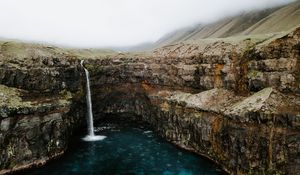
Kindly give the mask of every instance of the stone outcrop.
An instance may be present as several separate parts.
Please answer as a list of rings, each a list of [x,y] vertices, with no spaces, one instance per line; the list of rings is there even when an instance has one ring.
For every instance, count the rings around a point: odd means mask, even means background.
[[[0,85],[0,95],[1,99],[0,104],[0,115],[1,119],[0,126],[0,152],[1,156],[0,163],[0,174],[11,173],[26,168],[41,165],[47,162],[47,161],[60,155],[66,150],[69,138],[72,132],[72,128],[76,125],[76,117],[69,116],[69,112],[71,108],[71,93],[67,91],[63,91],[59,94],[55,96],[51,95],[51,96],[38,95],[34,98],[34,94],[27,91]]]
[[[140,120],[151,124],[158,134],[181,147],[188,149],[209,158],[220,165],[225,170],[231,174],[299,174],[300,132],[300,78],[299,55],[300,27],[288,33],[255,37],[204,40],[199,43],[181,43],[157,49],[153,53],[117,54],[96,58],[86,58],[85,65],[90,72],[94,114],[96,121],[114,114],[124,117],[132,116],[134,120]],[[3,60],[0,64],[0,81],[13,97],[14,101],[0,103],[1,125],[1,138],[4,144],[1,148],[1,153],[7,156],[1,163],[2,172],[15,167],[24,166],[41,159],[46,160],[66,150],[68,137],[73,131],[73,126],[81,123],[83,105],[80,98],[84,98],[83,88],[84,78],[80,73],[79,62],[80,56],[62,50],[52,56],[37,56],[33,54],[21,59],[6,59],[20,56],[2,55]],[[21,144],[25,145],[23,150],[28,152],[25,157],[12,156],[11,147],[15,152]],[[40,147],[47,148],[49,144],[52,151],[43,150],[39,152]],[[17,91],[22,94],[42,94],[35,96],[18,94]],[[7,103],[13,106],[2,105]]]
[[[158,49],[151,55],[144,56],[120,54],[108,59],[98,60],[90,60],[86,63],[91,73],[93,96],[96,100],[94,110],[99,120],[107,114],[133,114],[135,120],[142,120],[151,124],[160,135],[179,146],[196,152],[209,158],[218,163],[231,174],[299,174],[299,152],[300,138],[299,121],[300,117],[299,84],[299,28],[290,33],[281,35],[261,38],[249,38],[237,40],[230,39],[226,40],[205,41],[201,44],[179,44]]]
[[[83,109],[78,109],[76,106],[82,102],[78,98],[78,94],[82,93],[80,82],[80,72],[77,66],[78,59],[75,59],[66,53],[54,51],[54,48],[48,47],[36,48],[32,46],[24,44],[16,44],[12,42],[7,42],[1,45],[0,58],[0,156],[0,174],[7,174],[32,167],[43,165],[48,161],[62,155],[67,148],[68,141],[75,129],[81,125],[83,113]],[[42,50],[46,48],[48,52]]]
[[[96,95],[99,102],[94,110],[99,120],[109,114],[115,114],[112,116],[123,114],[130,114],[123,117],[133,116],[135,120],[141,120],[152,125],[155,130],[163,137],[179,146],[198,153],[207,157],[216,162],[229,172],[233,174],[252,174],[250,173],[267,174],[297,174],[299,146],[299,102],[295,101],[293,97],[287,97],[272,88],[266,88],[248,97],[236,96],[230,91],[218,88],[198,93],[189,93],[180,91],[164,90],[158,90],[154,87],[147,85],[139,85],[124,84],[114,87],[101,87],[97,93],[102,95]]]

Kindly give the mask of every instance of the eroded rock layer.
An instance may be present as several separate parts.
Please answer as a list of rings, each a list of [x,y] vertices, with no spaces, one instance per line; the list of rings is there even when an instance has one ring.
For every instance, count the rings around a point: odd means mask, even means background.
[[[24,48],[20,49],[22,54],[30,52],[29,57],[19,57],[15,54],[15,48],[11,45],[10,49],[14,50],[9,56],[2,47],[0,66],[0,81],[2,85],[0,85],[0,174],[7,174],[45,164],[46,162],[63,154],[67,148],[70,137],[76,128],[81,125],[83,113],[83,109],[78,109],[78,106],[82,106],[81,101],[76,99],[80,98],[77,93],[81,94],[80,78],[80,74],[77,70],[77,66],[70,65],[74,60],[63,57],[57,58],[53,55],[32,55],[29,49]],[[39,52],[38,48],[34,51]]]
[[[150,123],[159,134],[179,146],[190,150],[207,157],[222,166],[224,170],[232,174],[299,174],[300,160],[300,53],[300,27],[286,34],[274,35],[256,38],[235,38],[212,40],[205,40],[197,44],[177,44],[157,49],[153,53],[139,54],[114,54],[104,57],[86,58],[85,65],[90,72],[92,89],[93,109],[96,120],[111,114],[126,116],[121,114],[132,114],[135,120],[140,120]],[[0,82],[8,89],[15,87],[29,92],[42,94],[42,102],[38,101],[39,97],[34,96],[27,99],[21,95],[21,108],[0,106],[1,116],[1,137],[3,144],[1,151],[5,159],[1,160],[2,172],[34,162],[36,158],[37,147],[33,146],[27,149],[31,156],[25,158],[17,156],[12,156],[10,148],[17,144],[23,143],[29,145],[30,136],[35,127],[39,132],[34,132],[33,143],[39,143],[39,148],[47,149],[48,145],[52,145],[54,151],[43,151],[40,155],[50,158],[63,151],[67,146],[67,140],[72,131],[73,125],[81,123],[79,117],[84,118],[81,110],[84,106],[81,101],[84,97],[82,85],[84,78],[80,74],[79,62],[80,56],[66,51],[60,51],[52,56],[35,56],[40,53],[28,55],[25,62],[13,61],[12,56],[2,54],[3,60],[0,64]],[[50,104],[42,114],[38,112],[44,103]],[[26,105],[30,106],[25,114],[19,113]],[[46,100],[46,94],[51,94],[51,100]],[[21,129],[17,123],[26,123]],[[25,125],[29,120],[36,124]],[[22,131],[24,138],[17,135]],[[46,137],[45,142],[41,143],[42,137]],[[56,105],[55,109],[51,109],[51,105]],[[56,129],[43,129],[43,127]],[[67,103],[61,103],[60,99]]]
[[[91,60],[87,65],[92,72],[93,96],[96,100],[94,110],[97,115],[130,113],[151,124],[157,130],[160,135],[182,147],[189,149],[208,157],[218,163],[231,174],[299,174],[300,125],[299,76],[299,42],[300,30],[298,29],[291,33],[273,38],[261,39],[247,39],[238,41],[222,40],[200,44],[188,45],[180,44],[163,48],[155,51],[153,55],[147,57],[129,56],[120,54],[113,58],[101,60]]]
[[[71,93],[67,91],[62,91],[60,94],[53,96],[53,94],[46,96],[36,95],[38,96],[33,98],[34,94],[27,91],[0,85],[0,95],[1,99],[0,106],[0,112],[1,118],[0,127],[0,153],[1,157],[0,162],[0,174],[4,174],[17,171],[22,169],[44,164],[49,160],[63,154],[66,149],[69,138],[72,132],[72,128],[76,127],[76,123],[78,119],[76,116],[71,117],[68,113],[72,107],[71,97]]]

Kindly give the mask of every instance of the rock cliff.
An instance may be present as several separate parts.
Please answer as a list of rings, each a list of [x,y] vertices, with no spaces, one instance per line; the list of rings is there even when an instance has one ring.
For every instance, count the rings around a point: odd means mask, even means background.
[[[216,40],[204,40],[199,44],[178,44],[161,48],[155,51],[152,55],[145,56],[119,54],[112,58],[100,60],[89,60],[86,65],[91,71],[93,91],[93,96],[96,101],[94,110],[98,119],[107,114],[135,114],[135,120],[139,119],[150,123],[160,135],[179,146],[196,152],[209,158],[218,163],[231,174],[299,174],[299,147],[300,143],[299,124],[300,109],[299,92],[299,28],[286,34],[253,38],[232,38]]]
[[[231,174],[299,174],[300,134],[300,41],[300,27],[289,32],[271,35],[236,37],[221,39],[207,39],[197,43],[174,44],[160,48],[150,53],[140,53],[99,55],[85,56],[85,65],[90,72],[94,115],[97,120],[117,115],[123,117],[132,116],[132,120],[139,120],[149,123],[158,134],[181,147],[195,152],[211,159]],[[1,48],[0,79],[1,84],[0,120],[1,164],[2,174],[46,161],[62,153],[67,147],[67,142],[75,127],[81,125],[84,117],[82,98],[84,98],[83,86],[84,80],[79,64],[82,55],[68,50],[41,47],[31,50],[24,46],[14,47],[4,43]],[[27,154],[16,154],[22,151]]]
[[[75,117],[71,118],[68,114],[71,107],[71,93],[67,91],[63,91],[59,94],[54,96],[38,96],[33,98],[33,93],[23,90],[0,85],[0,94],[1,98],[0,107],[1,122],[0,143],[1,156],[0,163],[0,174],[3,174],[16,171],[36,165],[41,165],[45,163],[49,160],[63,153],[67,147],[68,140],[71,133],[70,128],[74,127],[74,123]]]
[[[25,44],[10,42],[6,42],[1,45],[0,64],[0,145],[0,174],[6,174],[45,164],[46,162],[63,154],[67,147],[69,139],[75,128],[78,128],[81,124],[83,113],[76,106],[80,101],[76,100],[76,93],[81,93],[80,88],[80,74],[76,66],[72,65],[75,60],[61,53],[60,55],[54,52],[52,48],[46,48],[51,51],[47,53],[40,48],[35,48],[29,44]]]

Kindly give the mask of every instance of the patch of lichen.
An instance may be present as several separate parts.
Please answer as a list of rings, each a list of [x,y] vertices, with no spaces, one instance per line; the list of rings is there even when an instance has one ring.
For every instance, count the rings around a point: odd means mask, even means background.
[[[0,106],[4,106],[4,105],[8,107],[9,108],[29,107],[31,106],[31,103],[29,102],[24,102],[21,97],[20,94],[21,96],[20,90],[2,85],[0,85]]]
[[[64,90],[60,92],[59,95],[59,104],[69,104],[72,98],[73,97],[71,92],[66,90]]]
[[[263,76],[263,73],[259,71],[255,70],[250,70],[247,75],[248,78],[252,79],[257,78]]]
[[[72,93],[66,90],[61,91],[60,93],[51,97],[43,97],[46,99],[40,100],[42,99],[37,99],[23,100],[21,96],[25,93],[29,93],[29,92],[15,88],[5,86],[0,84],[0,108],[5,107],[9,109],[32,108],[36,109],[40,107],[46,106],[50,106],[53,104],[59,105],[60,106],[64,106],[70,104],[72,97]],[[40,103],[35,103],[38,101]]]
[[[88,71],[92,73],[97,72],[101,70],[101,66],[96,64],[86,64],[85,67]]]

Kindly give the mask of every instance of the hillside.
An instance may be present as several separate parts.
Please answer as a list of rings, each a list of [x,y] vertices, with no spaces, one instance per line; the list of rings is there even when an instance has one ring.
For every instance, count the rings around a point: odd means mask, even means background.
[[[90,58],[98,58],[105,57],[111,55],[117,54],[118,53],[114,51],[109,49],[92,49],[94,48],[86,49],[63,48],[62,48],[55,46],[48,45],[44,44],[32,43],[28,43],[16,40],[1,40],[0,38],[0,60],[1,58],[12,59],[17,59],[22,60],[26,58],[47,57],[53,56],[58,57],[76,57],[81,59]]]
[[[153,45],[153,48],[157,48],[163,46],[180,42],[191,41],[196,41],[200,39],[211,38],[221,38],[233,36],[248,35],[253,35],[270,33],[274,33],[288,30],[297,26],[300,24],[300,1],[296,1],[287,5],[279,7],[264,10],[260,11],[255,11],[244,13],[240,15],[228,18],[223,19],[211,24],[203,25],[200,24],[189,28],[180,29],[167,35],[163,37]]]

